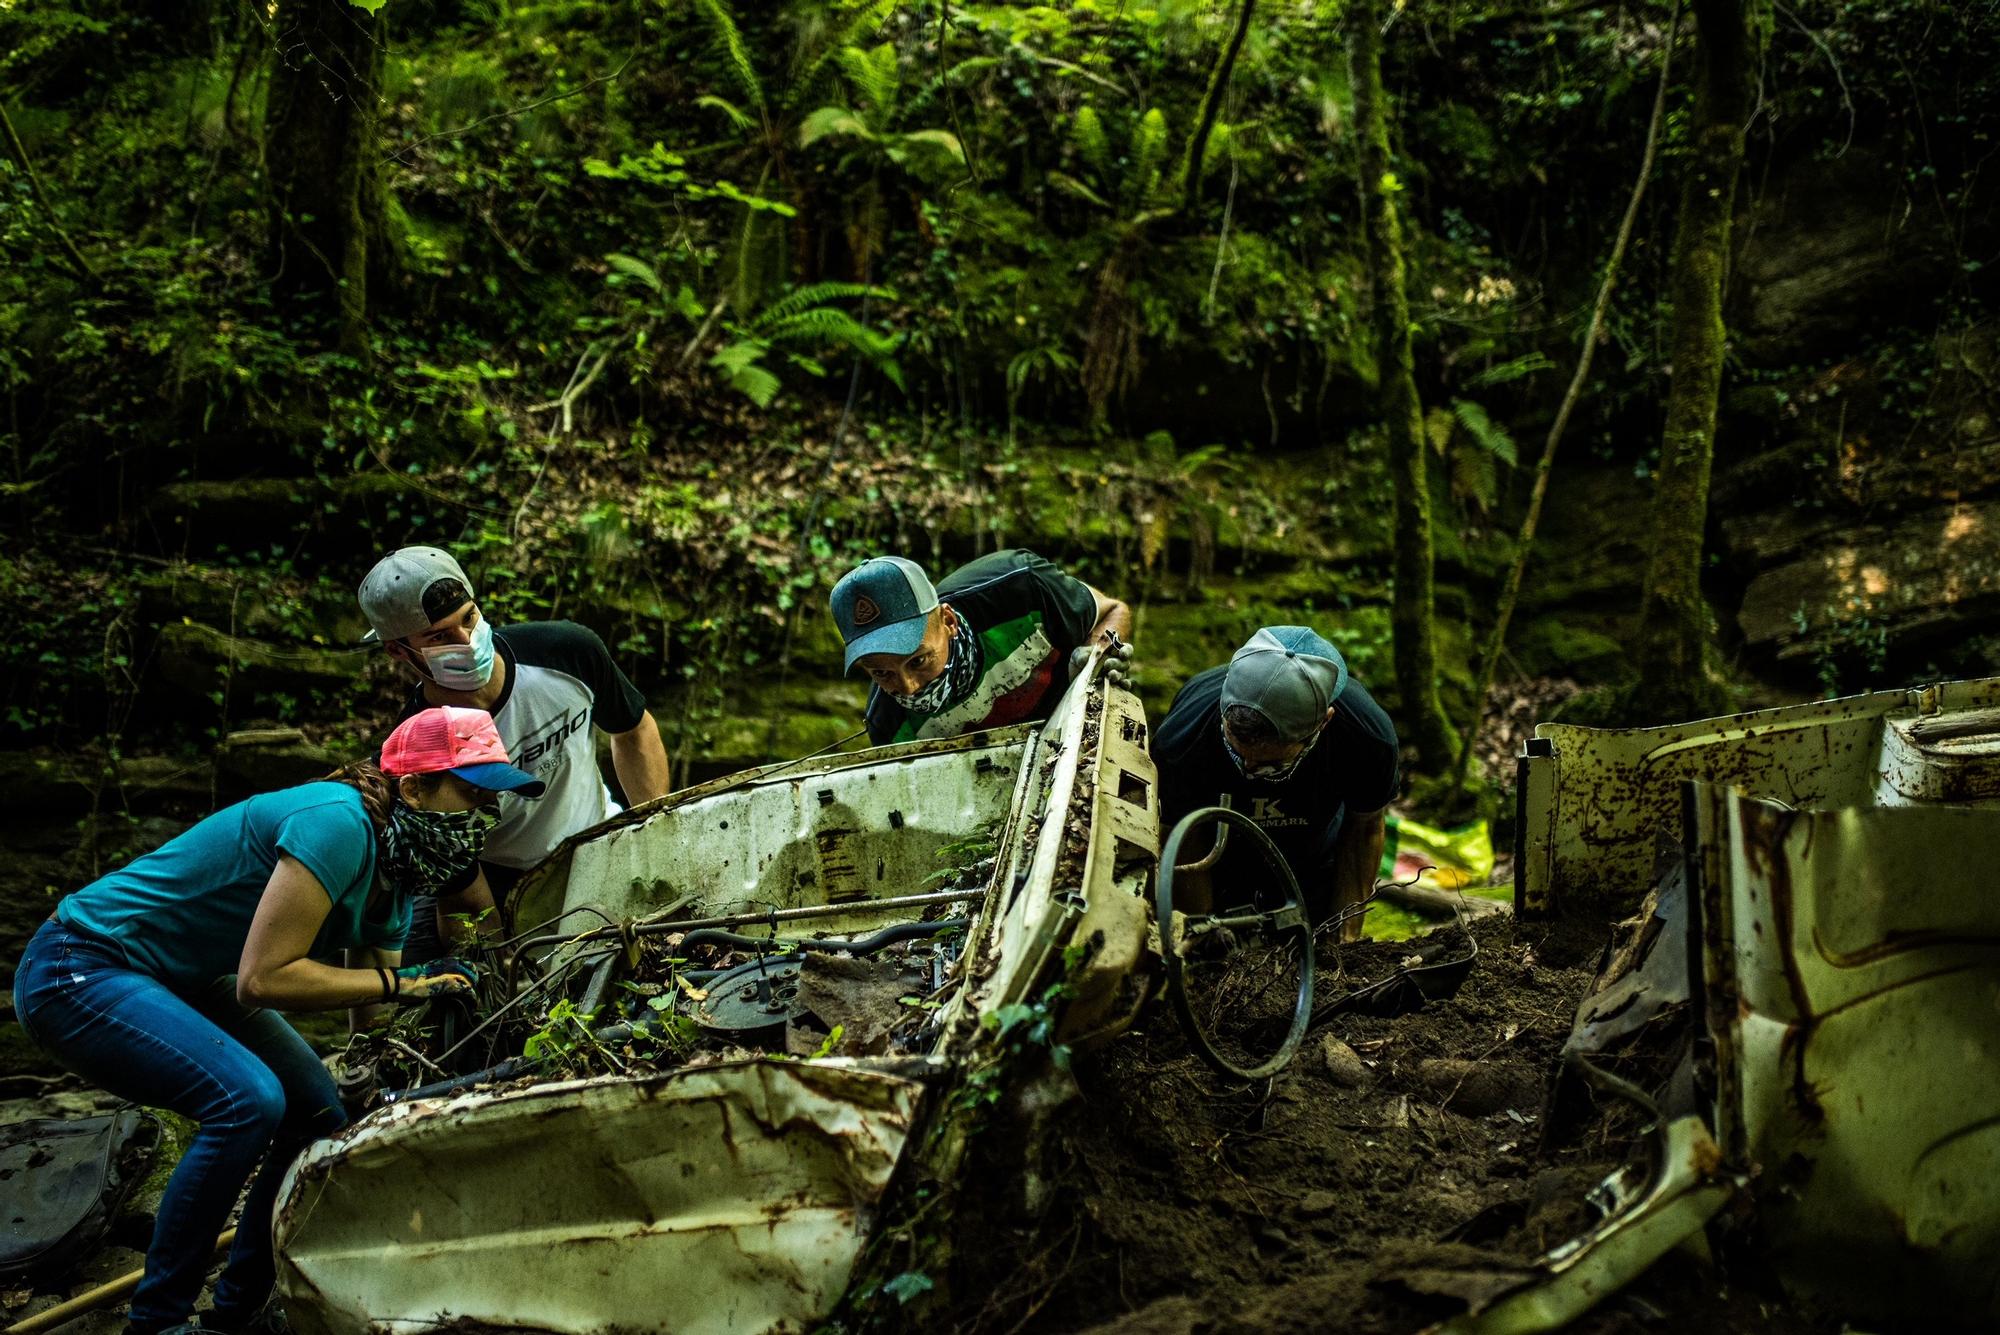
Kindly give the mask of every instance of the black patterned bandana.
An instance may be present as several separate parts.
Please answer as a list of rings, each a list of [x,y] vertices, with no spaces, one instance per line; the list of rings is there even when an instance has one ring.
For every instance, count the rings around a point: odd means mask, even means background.
[[[473,867],[483,849],[487,835],[499,818],[491,807],[455,812],[418,811],[399,800],[393,804],[380,844],[380,870],[392,886],[407,894],[430,894],[456,875]]]
[[[954,614],[955,629],[949,647],[946,665],[933,680],[912,695],[891,697],[907,712],[914,715],[934,715],[963,701],[975,687],[980,677],[981,659],[977,637],[965,617]]]

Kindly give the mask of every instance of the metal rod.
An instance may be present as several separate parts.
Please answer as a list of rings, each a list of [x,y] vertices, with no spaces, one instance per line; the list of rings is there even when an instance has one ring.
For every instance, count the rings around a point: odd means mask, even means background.
[[[39,1335],[85,1314],[124,1300],[136,1290],[145,1272],[142,1267],[97,1286],[66,1301],[5,1328],[4,1335]],[[237,1230],[233,1225],[219,1236],[215,1245],[218,1251],[226,1249],[233,1243]]]
[[[983,898],[987,893],[986,886],[975,889],[948,891],[784,909],[774,909],[697,919],[635,923],[630,929],[634,935],[647,935],[841,916],[854,913],[933,906]],[[573,936],[555,934],[534,938],[523,943],[520,948],[524,952],[538,946],[589,942],[619,936],[618,928],[593,929]]]

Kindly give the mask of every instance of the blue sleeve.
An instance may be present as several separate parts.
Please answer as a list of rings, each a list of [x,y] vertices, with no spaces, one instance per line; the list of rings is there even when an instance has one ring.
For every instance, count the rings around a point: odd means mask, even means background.
[[[412,900],[407,896],[398,895],[396,905],[387,921],[379,924],[362,923],[363,943],[370,948],[400,951],[406,946],[414,915]]]
[[[277,850],[298,860],[316,877],[332,902],[339,902],[356,894],[366,895],[372,869],[375,837],[357,793],[349,800],[319,801],[292,811],[280,820],[274,841]]]

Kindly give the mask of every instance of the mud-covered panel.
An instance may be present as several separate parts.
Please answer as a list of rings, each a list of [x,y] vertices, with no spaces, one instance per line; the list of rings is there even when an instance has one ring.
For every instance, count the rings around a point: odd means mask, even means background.
[[[916,892],[935,870],[940,847],[1003,821],[1010,806],[1025,729],[1012,729],[969,737],[908,744],[707,786],[625,814],[585,837],[574,839],[522,883],[514,909],[517,921],[530,925],[587,905],[616,917],[641,916],[680,904],[695,915],[880,898]]]
[[[282,1293],[306,1330],[420,1329],[456,1320],[575,1333],[619,1328],[725,1332],[807,1329],[841,1293],[925,1089],[918,1081],[829,1063],[752,1061],[645,1079],[577,1082],[393,1108],[309,1152],[287,1183],[277,1227]]]
[[[1602,730],[1547,723],[1535,731],[1549,753],[1525,758],[1524,855],[1517,869],[1517,890],[1528,905],[1539,910],[1568,899],[1603,899],[1635,904],[1648,887],[1656,840],[1680,835],[1680,784],[1688,779],[1715,784],[1803,809],[1896,804],[1915,800],[1881,788],[1884,718],[1940,714],[2000,707],[2000,677],[1916,690],[1897,690],[1649,729]]]
[[[2000,1322],[2000,1301],[1989,1259],[2000,1250],[2000,1203],[1988,1188],[2000,1143],[2000,896],[1991,892],[1991,869],[2000,851],[2000,811],[1920,806],[1798,813],[1718,789],[1694,792],[1709,1022],[1719,1060],[1719,1127],[1730,1158],[1760,1170],[1755,1230],[1788,1284],[1858,1318],[1927,1323]]]

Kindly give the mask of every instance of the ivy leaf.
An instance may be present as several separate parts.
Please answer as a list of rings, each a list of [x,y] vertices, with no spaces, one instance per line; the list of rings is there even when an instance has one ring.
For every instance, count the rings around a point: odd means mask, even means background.
[[[912,1299],[935,1288],[934,1281],[925,1273],[918,1271],[906,1271],[884,1282],[882,1286],[883,1292],[893,1295],[900,1304],[905,1304]]]
[[[350,6],[364,11],[372,15],[380,11],[386,5],[386,0],[349,0]]]

